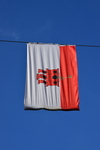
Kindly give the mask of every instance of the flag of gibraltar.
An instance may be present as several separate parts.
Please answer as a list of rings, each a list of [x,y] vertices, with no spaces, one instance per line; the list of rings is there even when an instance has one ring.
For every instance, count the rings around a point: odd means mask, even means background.
[[[69,46],[64,45],[52,44],[36,44],[28,43],[27,46],[27,65],[26,82],[25,93],[24,104],[24,108],[27,109],[39,109],[44,108],[42,109],[59,110],[79,110],[79,101],[78,80],[78,70],[77,63],[76,50],[76,46],[68,45]]]

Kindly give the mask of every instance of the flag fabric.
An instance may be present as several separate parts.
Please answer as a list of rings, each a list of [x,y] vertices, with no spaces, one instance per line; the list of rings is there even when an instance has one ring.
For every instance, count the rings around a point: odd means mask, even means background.
[[[24,108],[27,109],[39,109],[44,108],[42,109],[59,110],[79,110],[79,100],[78,79],[78,72],[77,61],[76,50],[76,46],[69,45],[47,44],[40,44],[28,43],[27,46],[27,61],[26,82],[25,92],[24,103]]]

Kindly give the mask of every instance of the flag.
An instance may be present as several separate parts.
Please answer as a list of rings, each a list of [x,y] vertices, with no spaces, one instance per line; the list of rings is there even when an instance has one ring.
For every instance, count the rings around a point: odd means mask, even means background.
[[[78,72],[77,61],[76,50],[76,46],[69,45],[47,44],[36,44],[28,43],[27,46],[27,61],[26,82],[25,91],[24,104],[24,108],[27,109],[40,109],[61,110],[79,110],[79,100],[78,79]]]

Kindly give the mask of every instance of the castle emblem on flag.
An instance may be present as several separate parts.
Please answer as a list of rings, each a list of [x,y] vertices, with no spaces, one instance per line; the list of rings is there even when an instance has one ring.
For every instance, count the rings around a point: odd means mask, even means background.
[[[59,86],[59,69],[51,69],[53,70],[45,69],[47,70],[38,69],[38,73],[36,75],[36,79],[38,80],[38,84],[43,83],[47,86]]]

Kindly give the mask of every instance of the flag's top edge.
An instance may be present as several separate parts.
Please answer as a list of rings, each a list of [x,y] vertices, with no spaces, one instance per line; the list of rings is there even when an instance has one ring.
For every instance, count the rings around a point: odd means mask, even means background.
[[[39,45],[37,44],[44,45],[52,45],[65,46],[77,46],[75,45],[66,44],[62,44],[50,43],[43,43],[33,42],[35,43],[30,42],[26,44],[28,44]]]

